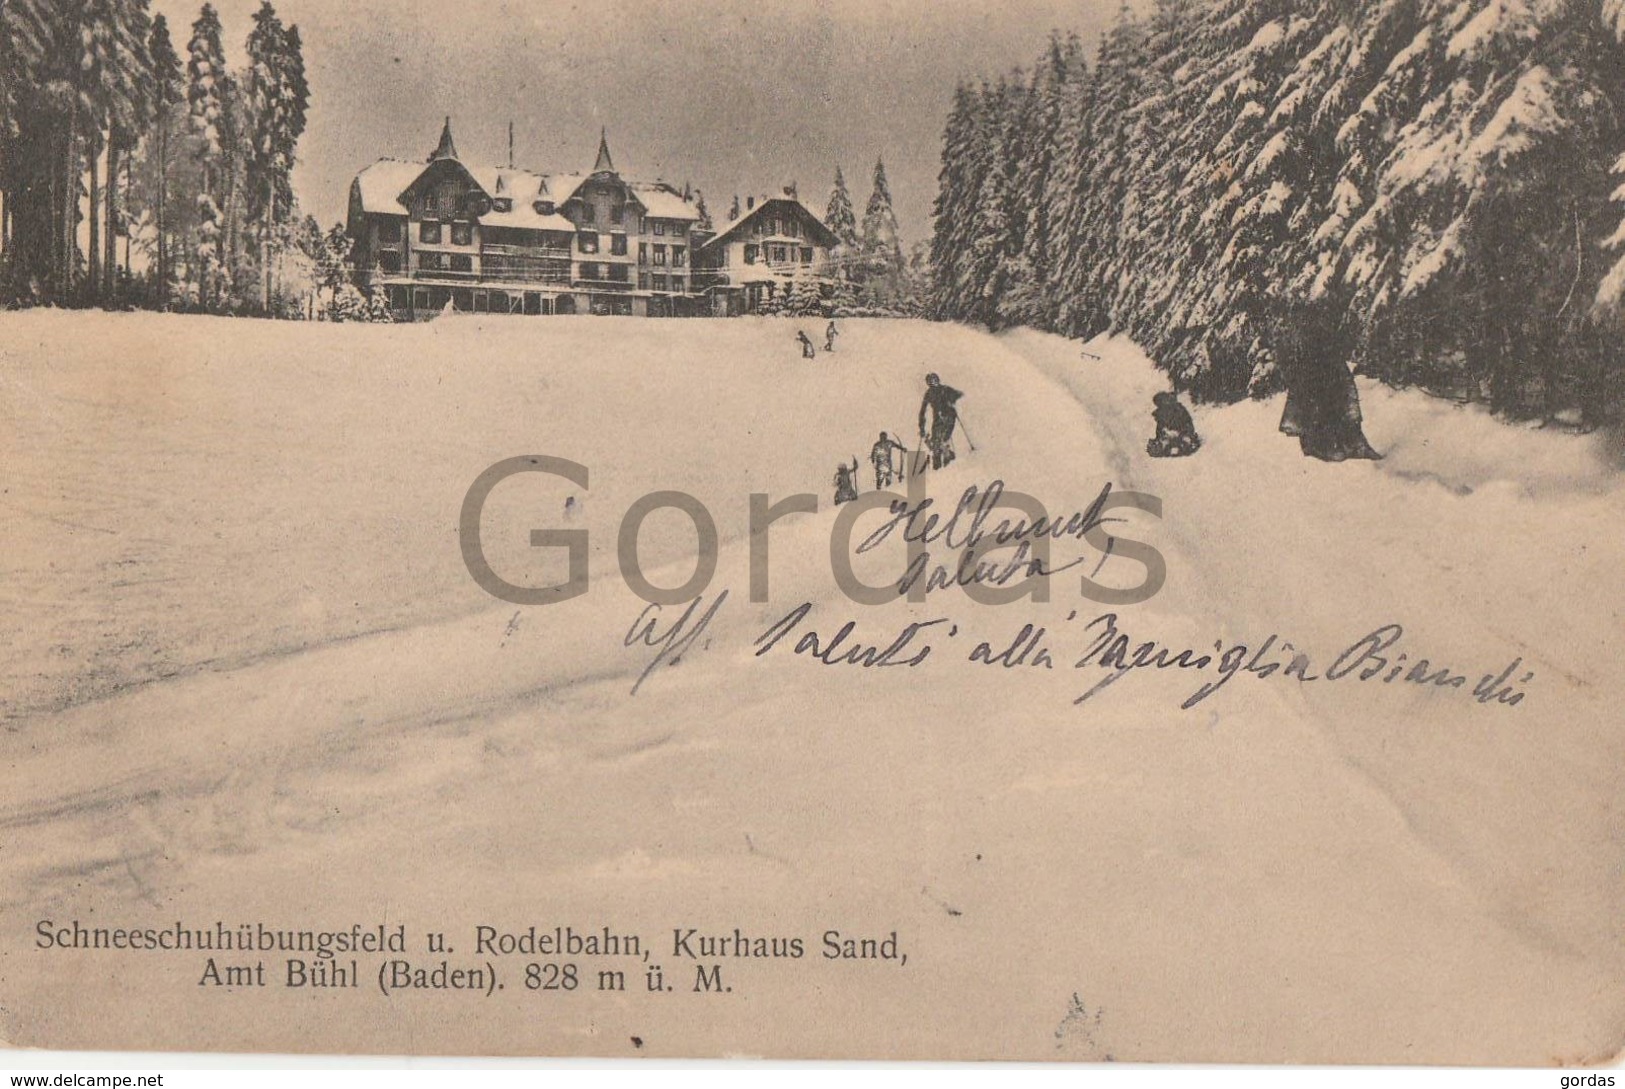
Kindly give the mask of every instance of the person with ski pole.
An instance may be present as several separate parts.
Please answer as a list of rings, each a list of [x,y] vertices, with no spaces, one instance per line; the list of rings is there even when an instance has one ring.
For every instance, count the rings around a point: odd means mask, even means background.
[[[920,436],[932,453],[932,469],[943,469],[955,459],[952,441],[959,419],[957,404],[963,396],[962,392],[943,384],[936,373],[927,375],[927,390],[922,401],[918,423]],[[928,414],[930,418],[930,427],[927,431]]]
[[[858,500],[857,477],[859,463],[855,454],[850,465],[838,465],[834,478],[835,497],[833,502],[837,506]]]

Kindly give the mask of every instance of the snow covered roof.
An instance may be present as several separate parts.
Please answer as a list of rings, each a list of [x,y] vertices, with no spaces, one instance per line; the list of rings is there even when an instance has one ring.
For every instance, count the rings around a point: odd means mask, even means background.
[[[381,214],[405,214],[405,208],[399,203],[399,197],[426,169],[426,163],[386,159],[382,159],[358,173],[356,183],[359,188],[363,212]]]
[[[444,161],[463,169],[488,196],[512,201],[511,211],[492,211],[478,218],[482,224],[525,229],[575,231],[575,224],[556,212],[594,175],[575,173],[544,174],[523,169],[472,165],[458,161],[450,139],[449,118],[438,147],[429,162],[382,159],[361,171],[355,182],[360,198],[360,210],[365,214],[404,215],[407,210],[401,199],[428,169]],[[622,181],[631,195],[651,217],[696,222],[701,218],[697,206],[665,182]],[[546,216],[535,209],[538,202],[550,202],[556,210]],[[599,168],[607,162],[607,150],[601,137]]]
[[[493,210],[479,217],[479,222],[485,226],[538,230],[573,232],[576,228],[574,224],[555,210],[560,200],[553,194],[547,176],[517,168],[468,167],[475,180],[487,194],[512,200],[510,211]],[[554,203],[555,211],[545,216],[534,207],[541,201]]]
[[[550,193],[550,199],[561,205],[572,197],[575,193],[588,179],[589,175],[581,174],[554,174],[545,176]]]
[[[740,216],[718,226],[715,236],[703,245],[710,246],[719,243],[772,205],[789,205],[805,214],[822,234],[822,238],[813,240],[830,247],[838,241],[819,215],[797,197],[783,194],[756,198],[754,206],[743,209]]]
[[[478,219],[483,225],[523,229],[574,232],[576,225],[556,211],[544,216],[534,207],[538,201],[549,201],[556,206],[566,201],[585,178],[579,175],[560,175],[551,177],[520,169],[473,166],[459,163],[488,195],[504,197],[513,201],[512,210],[505,212],[494,210]],[[360,193],[362,213],[404,216],[408,211],[399,199],[431,164],[383,158],[360,172],[355,181]]]
[[[696,203],[687,199],[666,183],[650,183],[634,182],[629,186],[639,202],[643,204],[647,215],[651,217],[695,222],[701,218]]]

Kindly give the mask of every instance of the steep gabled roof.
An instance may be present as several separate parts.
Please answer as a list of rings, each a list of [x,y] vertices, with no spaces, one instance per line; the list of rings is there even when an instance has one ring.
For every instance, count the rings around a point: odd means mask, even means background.
[[[482,224],[499,227],[574,232],[575,226],[560,214],[543,215],[534,208],[538,201],[557,201],[549,190],[547,177],[529,171],[480,167],[464,168],[485,193],[511,199],[514,207],[508,212],[493,211],[479,218]],[[361,211],[365,213],[404,216],[408,210],[401,200],[430,166],[423,163],[384,159],[366,168],[358,175],[355,183],[360,195]]]
[[[437,148],[426,163],[383,158],[359,172],[353,186],[359,197],[359,211],[369,214],[404,215],[408,212],[404,201],[430,170],[460,170],[489,197],[513,200],[511,212],[492,211],[478,219],[487,225],[546,230],[573,231],[576,226],[556,211],[599,173],[615,173],[605,134],[601,133],[598,160],[593,174],[565,173],[551,175],[514,168],[502,168],[465,164],[457,158],[448,116]],[[700,218],[697,206],[664,182],[629,182],[616,176],[616,181],[651,217],[697,222]],[[544,216],[535,209],[537,202],[552,202],[556,212]]]
[[[361,199],[361,210],[366,213],[400,215],[406,214],[406,209],[398,199],[421,175],[427,167],[421,162],[409,162],[392,159],[382,159],[360,172],[356,179]]]
[[[745,209],[739,217],[719,226],[716,235],[703,245],[707,247],[721,243],[771,206],[789,206],[800,211],[810,221],[819,236],[811,240],[828,248],[838,244],[838,240],[819,215],[797,197],[782,195],[758,198],[754,207]]]

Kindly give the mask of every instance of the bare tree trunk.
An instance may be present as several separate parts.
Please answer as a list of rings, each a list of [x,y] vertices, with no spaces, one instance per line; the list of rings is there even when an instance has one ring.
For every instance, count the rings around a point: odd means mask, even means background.
[[[169,286],[170,282],[168,244],[168,228],[166,219],[167,180],[168,168],[167,141],[169,122],[167,107],[160,112],[158,135],[159,147],[156,211],[158,288],[162,308],[167,309],[169,302]]]
[[[58,224],[58,274],[59,304],[65,305],[70,302],[74,287],[77,258],[77,193],[79,177],[77,158],[76,104],[70,108],[60,164],[61,190],[61,218]]]
[[[275,189],[273,180],[268,174],[266,181],[266,202],[263,210],[262,225],[262,241],[263,309],[268,316],[271,310],[272,288],[271,249],[271,236],[275,218]]]
[[[134,184],[134,145],[132,144],[126,151],[124,159],[124,180],[125,188],[122,209],[126,215],[133,206]],[[131,251],[133,228],[131,223],[125,223],[124,238],[124,254],[122,268],[124,280],[128,281],[132,275]]]
[[[119,166],[119,134],[114,130],[109,136],[108,144],[104,225],[106,233],[104,244],[102,268],[102,293],[105,302],[113,302],[117,280],[117,242]]]
[[[99,163],[100,151],[94,136],[87,142],[89,174],[89,232],[87,262],[87,292],[89,299],[95,299],[101,292],[101,202]]]

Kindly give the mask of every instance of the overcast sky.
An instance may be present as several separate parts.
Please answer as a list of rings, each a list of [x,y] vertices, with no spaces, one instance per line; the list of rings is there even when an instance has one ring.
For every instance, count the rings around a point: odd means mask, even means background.
[[[1038,57],[1050,27],[1075,29],[1091,41],[1118,10],[1118,0],[799,0],[795,3],[673,0],[587,3],[564,0],[273,0],[283,20],[300,26],[313,98],[294,186],[304,207],[327,224],[343,217],[349,181],[360,168],[381,157],[425,158],[449,113],[461,158],[473,162],[506,162],[508,121],[516,123],[516,164],[544,171],[581,171],[592,166],[600,126],[607,128],[616,164],[625,176],[692,183],[705,193],[713,214],[724,215],[732,195],[774,191],[794,180],[804,198],[821,210],[839,162],[861,216],[877,154],[884,157],[906,244],[927,235],[943,126],[957,79],[993,75]],[[257,0],[216,0],[232,62],[239,63]],[[167,15],[181,57],[201,0],[154,0],[153,9]]]

